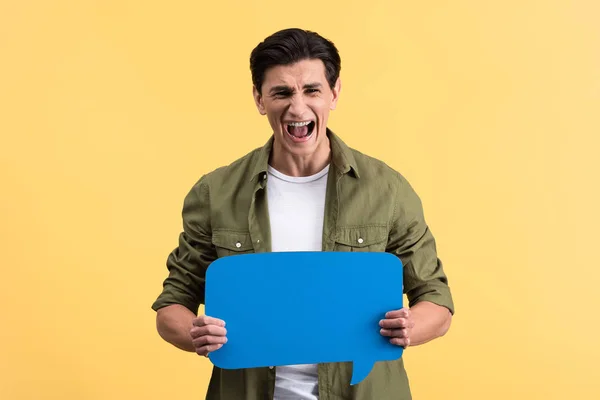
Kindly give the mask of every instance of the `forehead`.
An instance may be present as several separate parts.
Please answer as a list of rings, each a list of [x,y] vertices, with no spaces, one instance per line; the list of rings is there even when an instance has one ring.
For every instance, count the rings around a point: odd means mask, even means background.
[[[263,89],[268,89],[273,86],[285,85],[293,87],[300,86],[309,83],[322,83],[324,86],[327,82],[325,71],[325,67],[323,63],[320,59],[312,59],[308,60],[303,60],[293,64],[287,65],[279,65],[268,69],[265,74],[263,85]]]

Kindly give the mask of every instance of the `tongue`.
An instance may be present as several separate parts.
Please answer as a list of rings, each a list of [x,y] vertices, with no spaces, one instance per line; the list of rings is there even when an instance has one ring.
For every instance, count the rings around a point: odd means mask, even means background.
[[[288,130],[290,134],[298,138],[306,136],[308,132],[308,126],[302,126],[298,127],[294,126],[289,126],[288,124]]]

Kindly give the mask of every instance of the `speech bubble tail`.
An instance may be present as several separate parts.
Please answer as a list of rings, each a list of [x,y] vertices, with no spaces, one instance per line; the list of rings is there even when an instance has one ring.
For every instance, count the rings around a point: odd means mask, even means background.
[[[374,366],[374,362],[353,362],[353,371],[351,381],[351,386],[359,383],[367,377]]]

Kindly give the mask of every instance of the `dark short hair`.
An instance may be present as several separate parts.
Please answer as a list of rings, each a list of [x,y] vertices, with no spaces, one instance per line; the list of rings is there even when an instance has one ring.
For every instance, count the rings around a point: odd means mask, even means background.
[[[320,59],[325,65],[326,78],[332,90],[340,74],[341,66],[341,60],[337,49],[333,43],[314,32],[295,28],[290,28],[279,31],[271,35],[253,49],[250,58],[250,66],[253,84],[260,94],[266,71],[270,68],[279,65],[289,65],[306,59]]]

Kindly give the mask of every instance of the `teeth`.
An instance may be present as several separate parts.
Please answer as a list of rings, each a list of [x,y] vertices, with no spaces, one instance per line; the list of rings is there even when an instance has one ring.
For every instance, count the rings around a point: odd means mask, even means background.
[[[296,122],[288,123],[288,125],[296,127],[300,127],[308,125],[311,121],[308,121],[304,122]]]

